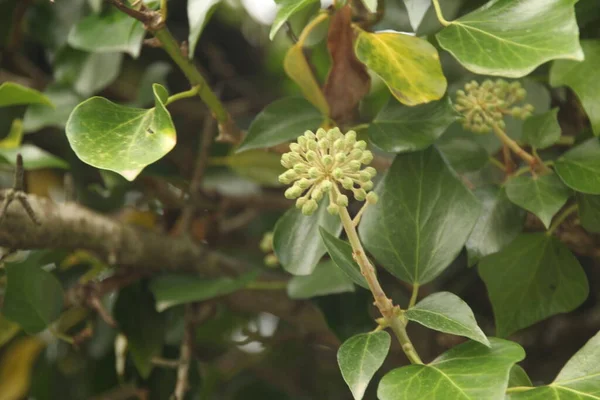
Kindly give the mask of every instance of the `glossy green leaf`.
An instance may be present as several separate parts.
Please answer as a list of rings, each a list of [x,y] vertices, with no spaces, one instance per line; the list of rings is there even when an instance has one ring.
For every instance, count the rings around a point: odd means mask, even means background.
[[[44,93],[52,102],[56,108],[51,108],[44,105],[34,104],[28,107],[23,119],[23,127],[25,132],[34,132],[46,127],[64,128],[71,112],[84,98],[74,91],[72,87],[59,84],[51,84],[46,89]]]
[[[581,225],[588,231],[594,233],[600,233],[600,195],[590,195],[581,193],[577,193],[576,195],[579,217]]]
[[[494,312],[496,324],[497,335],[503,337],[553,315],[571,311],[581,304],[588,296],[588,283],[585,273],[577,260],[565,245],[556,238],[542,233],[522,234],[500,251],[482,259],[479,264],[479,272],[487,288]]]
[[[414,32],[417,32],[417,30],[428,10],[432,7],[431,0],[403,0],[408,16],[409,20]]]
[[[483,257],[496,252],[502,249],[506,245],[516,238],[523,228],[526,214],[524,210],[512,203],[508,198],[504,189],[501,189],[494,186],[487,186],[476,189],[475,194],[483,206],[482,212],[466,243],[469,265],[474,265]]]
[[[5,344],[11,340],[21,329],[19,325],[11,321],[6,318],[0,313],[0,349]]]
[[[558,122],[557,116],[559,108],[555,108],[542,114],[532,116],[526,119],[524,123],[522,140],[535,148],[542,149],[549,147],[556,143],[560,139],[561,133],[561,128]]]
[[[368,207],[359,226],[360,235],[367,250],[389,271],[404,281],[422,284],[429,282],[441,273],[456,257],[464,245],[479,216],[481,207],[477,199],[449,169],[436,148],[430,148],[420,152],[398,155],[383,180],[376,189],[380,199],[376,207]]]
[[[588,116],[591,122],[593,131],[596,136],[600,135],[600,107],[598,107],[600,100],[600,81],[598,78],[598,65],[600,65],[600,40],[582,40],[581,45],[586,58],[582,61],[557,60],[553,63],[550,72],[550,83],[553,87],[565,85],[570,87],[575,92]]]
[[[155,278],[151,280],[149,287],[156,300],[156,310],[160,312],[177,305],[193,302],[202,301],[226,295],[234,292],[243,288],[250,282],[256,279],[258,274],[255,270],[235,278],[226,277],[213,279],[207,279],[196,276],[177,274],[166,275]]]
[[[19,147],[8,149],[0,149],[0,162],[3,161],[8,164],[15,166],[16,162],[17,154],[21,154],[23,158],[23,165],[25,170],[31,170],[49,168],[69,169],[69,165],[66,161],[47,152],[33,145],[25,144]]]
[[[318,109],[324,117],[329,115],[329,105],[323,93],[321,86],[314,76],[313,70],[306,59],[303,48],[303,42],[299,41],[289,49],[285,56],[283,64],[286,73],[299,87],[304,97]]]
[[[442,72],[438,53],[434,46],[425,40],[414,36],[395,32],[388,32],[372,33],[361,31],[355,43],[355,51],[358,58],[385,81],[393,95],[402,103],[410,106],[429,102],[442,98],[447,88],[447,82]]]
[[[548,229],[554,215],[564,206],[571,194],[571,190],[563,184],[556,174],[551,173],[545,175],[534,177],[527,175],[521,175],[510,179],[506,185],[506,193],[508,198],[515,204],[536,215]]]
[[[551,384],[529,390],[512,393],[506,398],[509,400],[541,400],[552,399],[569,400],[600,399],[600,333],[597,333],[569,360],[559,373],[555,380]]]
[[[406,152],[424,149],[434,143],[444,132],[448,126],[458,118],[458,114],[454,111],[450,99],[447,97],[441,100],[422,105],[410,107],[401,105],[395,102],[389,104],[375,119],[369,126],[368,130],[370,138],[377,147],[389,152]]]
[[[436,146],[456,172],[461,173],[477,171],[483,168],[489,162],[489,157],[486,149],[473,140],[457,138],[447,140],[443,140],[439,143],[436,143]]]
[[[153,297],[149,290],[144,288],[139,283],[120,290],[113,314],[121,332],[126,336],[128,343],[128,348],[134,363],[142,378],[148,378],[154,366],[152,359],[161,355],[164,337],[165,323],[164,315],[155,310]]]
[[[12,122],[11,127],[7,136],[0,140],[0,150],[11,149],[17,148],[21,144],[23,137],[24,132],[23,131],[23,127],[22,120],[18,119],[14,119]]]
[[[550,60],[557,59],[583,60],[584,55],[578,40],[579,32],[575,16],[574,7],[575,0],[492,0],[476,10],[454,21],[436,35],[438,41],[441,47],[448,51],[468,70],[481,75],[493,75],[518,78],[527,75],[538,66]]]
[[[225,158],[226,164],[229,167],[239,175],[262,185],[267,186],[278,187],[283,185],[278,178],[285,170],[281,164],[281,154],[256,149],[232,154]]]
[[[579,192],[590,194],[600,194],[600,140],[596,138],[591,138],[565,153],[555,162],[555,169],[557,173],[566,185]]]
[[[221,1],[222,0],[187,0],[187,12],[189,28],[188,42],[189,44],[189,58],[193,59],[197,43],[206,24],[216,10]]]
[[[78,22],[70,31],[68,37],[68,44],[74,48],[91,52],[126,52],[135,58],[139,57],[145,32],[145,30],[142,23],[113,7],[109,7],[104,13],[98,14],[91,14]]]
[[[0,107],[19,105],[36,104],[40,104],[48,106],[53,106],[52,101],[46,96],[38,91],[18,84],[13,82],[5,82],[0,85]]]
[[[94,97],[83,102],[74,109],[67,123],[66,130],[67,137],[72,148],[81,160],[95,167],[113,171],[120,174],[130,181],[136,178],[143,168],[161,158],[175,146],[176,140],[175,129],[169,113],[164,104],[168,96],[166,90],[162,86],[154,84],[155,107],[149,110],[125,107],[111,102],[101,97]]]
[[[299,12],[309,6],[315,4],[319,3],[319,0],[277,0],[276,2],[278,5],[278,9],[269,34],[269,37],[272,41],[275,35],[279,30],[287,21],[291,16]]]
[[[307,130],[315,131],[321,124],[324,118],[319,111],[313,105],[303,98],[297,97],[288,97],[276,101],[267,106],[263,111],[256,116],[249,128],[244,140],[237,150],[238,152],[257,148],[270,147],[291,140],[295,140]]]
[[[408,320],[416,322],[431,329],[438,331],[466,337],[490,347],[490,342],[478,325],[473,313],[469,305],[457,296],[449,292],[438,292],[428,296],[411,308],[405,311],[405,315]]]
[[[353,258],[353,253],[351,245],[345,241],[338,238],[321,227],[319,230],[328,253],[336,265],[356,284],[366,289],[370,289],[366,281],[360,270],[360,268]]]
[[[511,368],[509,378],[508,387],[529,387],[533,385],[529,377],[524,369],[520,365],[516,364]]]
[[[349,292],[353,292],[355,289],[351,279],[331,260],[327,260],[319,263],[310,275],[298,276],[292,277],[288,283],[287,290],[288,296],[293,299],[306,299],[319,296]]]
[[[42,268],[41,259],[32,253],[28,258],[21,262],[6,262],[6,269],[7,283],[2,312],[6,318],[20,325],[27,333],[33,334],[43,331],[46,327],[57,319],[62,311],[64,294],[62,286],[55,276]]]
[[[56,81],[65,85],[69,85],[79,94],[83,96],[89,96],[103,89],[113,82],[119,75],[123,58],[123,54],[118,52],[106,53],[90,53],[73,49],[67,47],[58,53],[54,66],[54,76]]]
[[[362,399],[370,381],[376,372],[382,365],[388,353],[390,347],[391,341],[389,334],[384,331],[375,332],[356,335],[345,341],[340,347],[337,354],[338,363],[343,377],[350,389],[355,400]]]
[[[342,226],[339,216],[330,215],[327,210],[328,199],[326,195],[321,201],[317,210],[310,216],[303,215],[300,209],[294,207],[288,210],[278,221],[275,225],[273,243],[275,253],[284,269],[294,275],[310,275],[322,256],[327,252],[319,233],[319,226],[337,237],[341,231]]]
[[[524,358],[525,352],[517,343],[490,337],[491,349],[477,342],[468,342],[454,347],[427,365],[412,365],[395,369],[384,376],[378,387],[378,400],[421,400],[425,399],[436,400],[456,399],[467,400],[500,400],[504,399],[511,367],[517,362]]]

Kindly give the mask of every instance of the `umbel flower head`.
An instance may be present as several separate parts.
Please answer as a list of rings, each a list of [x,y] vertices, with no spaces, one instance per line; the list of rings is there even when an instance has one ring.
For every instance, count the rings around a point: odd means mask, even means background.
[[[340,187],[351,192],[357,200],[373,204],[377,202],[377,195],[371,191],[373,187],[372,179],[376,174],[376,170],[372,167],[361,168],[371,163],[373,157],[372,152],[366,149],[367,143],[362,140],[356,141],[356,132],[350,131],[343,135],[337,127],[327,131],[319,128],[316,133],[307,131],[289,146],[291,151],[282,155],[281,164],[289,170],[279,176],[279,182],[286,184],[294,184],[284,192],[287,199],[296,199],[296,206],[302,209],[302,214],[311,215],[318,207],[318,203],[327,193],[329,198],[328,212],[335,215],[339,212],[339,207],[347,207],[349,198],[341,192]]]
[[[493,125],[497,125],[501,130],[505,128],[504,116],[509,115],[518,119],[525,119],[531,116],[534,108],[531,104],[527,104],[520,106],[515,106],[515,104],[524,100],[526,96],[526,91],[518,81],[509,83],[504,80],[499,79],[495,81],[486,80],[480,85],[477,81],[471,81],[465,85],[465,90],[458,90],[455,109],[463,115],[462,121],[464,128],[475,133],[488,133],[492,129]]]

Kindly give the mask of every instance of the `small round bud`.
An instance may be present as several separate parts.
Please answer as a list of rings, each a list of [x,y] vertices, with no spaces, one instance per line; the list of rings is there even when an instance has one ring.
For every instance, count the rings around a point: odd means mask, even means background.
[[[352,146],[356,149],[365,150],[366,150],[367,146],[367,145],[366,141],[362,140],[358,141]]]
[[[288,199],[295,199],[299,197],[302,193],[303,190],[299,187],[295,185],[289,188],[284,192],[284,196]]]
[[[521,88],[521,85],[519,81],[513,81],[508,85],[508,89],[511,91],[515,91]]]
[[[376,169],[372,167],[367,167],[363,170],[369,173],[369,174],[371,178],[375,176],[377,173]]]
[[[287,170],[286,173],[284,173],[278,176],[278,181],[283,184],[289,184],[292,182],[291,179],[289,179],[287,175]]]
[[[367,150],[366,149],[363,153],[361,160],[362,164],[363,164],[367,165],[371,163],[373,159],[373,155],[371,151]]]
[[[347,157],[345,153],[337,153],[335,156],[335,161],[339,163],[342,163],[346,161],[347,159]]]
[[[292,169],[289,170],[285,172],[285,173],[290,181],[294,181],[294,180],[298,179],[298,174]]]
[[[269,267],[274,267],[278,266],[279,262],[279,261],[276,255],[274,254],[269,254],[265,256],[264,261],[265,265]]]
[[[333,165],[334,161],[333,157],[330,155],[326,155],[322,157],[322,161],[325,166],[328,167],[332,165]]]
[[[501,120],[497,121],[498,128],[499,126],[501,129],[505,129],[506,128],[506,124],[504,120]]]
[[[303,136],[299,136],[297,140],[298,144],[304,149],[306,149],[307,141],[307,139]]]
[[[297,208],[302,208],[304,205],[308,200],[309,199],[305,196],[304,196],[297,199],[295,204]]]
[[[350,152],[349,157],[351,159],[359,159],[361,158],[363,154],[363,150],[355,148]]]
[[[360,169],[361,165],[361,161],[355,160],[353,160],[348,163],[348,166],[352,172],[358,172]]]
[[[535,109],[533,105],[531,104],[525,104],[523,107],[525,111],[529,112],[527,113],[532,113],[534,110]]]
[[[464,91],[462,90],[457,90],[456,94],[458,98],[459,97],[464,97],[466,95]]]
[[[492,81],[490,80],[485,80],[482,84],[481,86],[482,88],[488,90],[486,89],[491,89],[494,85]]]
[[[523,110],[521,107],[513,107],[510,111],[512,116],[515,118],[521,118],[521,117]]]
[[[366,171],[364,170],[359,172],[359,180],[362,182],[366,182],[370,180],[371,179],[371,175]]]
[[[367,194],[365,190],[361,188],[359,189],[354,189],[352,190],[355,198],[360,201],[364,201],[366,198]]]
[[[325,139],[322,139],[318,142],[317,143],[318,147],[322,150],[326,150],[329,148],[330,144],[329,140]]]
[[[326,180],[321,183],[320,188],[326,193],[327,193],[332,189],[333,185],[331,181],[327,180]]]
[[[296,182],[296,185],[299,187],[304,190],[308,189],[312,182],[309,179],[305,178],[301,178],[300,180]]]
[[[352,179],[348,177],[344,177],[342,180],[342,184],[343,188],[349,190],[353,188],[354,183]]]
[[[361,186],[365,191],[368,191],[372,189],[374,185],[372,181],[369,181],[362,183]]]
[[[259,246],[261,250],[262,251],[266,253],[273,250],[273,232],[268,232],[264,234]]]
[[[317,158],[317,153],[315,151],[311,150],[309,150],[306,154],[306,159],[311,162],[315,161]]]
[[[337,180],[341,179],[344,175],[344,173],[342,169],[338,167],[339,168],[335,168],[332,172],[332,176]]]
[[[374,192],[370,192],[366,195],[366,199],[367,203],[374,205],[375,204],[378,202],[378,195]]]
[[[356,141],[356,133],[352,131],[349,131],[345,136],[344,141],[347,146],[353,146]]]
[[[308,140],[307,143],[307,149],[310,150],[316,150],[318,146],[317,147],[317,142],[314,140]]]
[[[339,206],[336,204],[331,203],[327,208],[328,213],[332,215],[338,215],[339,213]]]
[[[293,170],[298,174],[302,174],[307,172],[308,171],[308,167],[306,164],[302,163],[298,163],[293,166]]]
[[[307,130],[308,131],[305,131],[304,135],[307,139],[311,140],[315,140],[316,139],[316,135],[311,131]]]
[[[321,174],[318,168],[316,167],[312,167],[308,170],[308,174],[310,178],[314,179],[318,178]]]
[[[311,199],[306,202],[302,207],[302,213],[305,215],[312,215],[317,208],[318,206],[317,202],[315,200]]]
[[[347,196],[343,194],[339,194],[337,198],[336,204],[341,207],[346,207],[348,206],[349,200]]]
[[[337,151],[339,151],[343,149],[345,144],[343,139],[339,138],[341,139],[336,139],[333,144],[333,149]]]
[[[283,153],[281,159],[281,165],[286,168],[288,168],[288,169],[292,167],[292,162],[291,162],[289,153]]]
[[[515,96],[518,101],[521,101],[525,99],[526,95],[527,94],[525,89],[524,88],[520,88],[515,91]]]
[[[296,153],[300,153],[302,150],[301,146],[297,143],[291,143],[289,147],[292,152]]]
[[[311,199],[313,199],[317,201],[320,201],[323,197],[323,190],[319,187],[313,190],[311,194]]]
[[[316,138],[319,140],[323,139],[326,135],[326,131],[322,128],[319,128],[316,133]]]

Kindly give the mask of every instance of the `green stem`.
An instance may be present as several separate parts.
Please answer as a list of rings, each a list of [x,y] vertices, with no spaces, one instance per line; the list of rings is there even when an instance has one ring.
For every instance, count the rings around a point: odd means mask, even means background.
[[[161,0],[160,6],[160,10],[161,16],[162,21],[166,21],[168,16],[167,0]]]
[[[248,283],[245,287],[246,289],[255,290],[285,290],[287,287],[287,282],[277,281],[272,281],[268,282],[262,281],[264,282],[252,282]]]
[[[200,85],[196,85],[198,86],[195,86],[191,89],[186,91],[175,94],[169,97],[165,103],[165,107],[172,103],[181,99],[193,97],[197,95],[200,89]]]
[[[441,8],[439,2],[439,0],[433,0],[433,3],[435,10],[437,18],[441,25],[446,26],[448,26],[452,23],[443,17]]]
[[[551,236],[554,232],[565,220],[565,219],[573,213],[577,211],[578,207],[578,205],[577,204],[573,204],[556,217],[550,227],[546,232],[546,236]]]
[[[512,177],[516,177],[531,171],[531,168],[528,166],[518,169],[513,175],[512,173]],[[543,162],[543,165],[547,168],[552,167],[550,166],[554,165],[554,161],[550,160],[551,161],[547,161]]]
[[[299,43],[303,46],[306,39],[313,29],[318,25],[329,17],[328,13],[326,12],[322,12],[307,24],[303,30],[298,40],[298,44]]]
[[[572,146],[575,142],[575,137],[573,136],[568,136],[562,135],[556,143],[558,145]]]
[[[522,392],[534,389],[533,387],[517,386],[518,387],[513,387],[509,388],[506,390],[506,394]]]
[[[52,335],[61,340],[62,340],[67,343],[73,345],[75,342],[73,338],[56,330],[56,329],[51,327],[49,330]]]
[[[368,129],[370,125],[369,123],[363,123],[361,124],[360,124],[353,126],[349,129],[347,130],[352,130],[357,132],[363,130]]]
[[[407,334],[405,326],[399,315],[400,308],[393,305],[392,301],[386,296],[376,277],[375,269],[367,257],[361,243],[354,225],[346,207],[341,207],[339,213],[346,234],[353,250],[353,257],[360,267],[361,272],[367,282],[374,297],[375,303],[381,314],[394,333],[401,345],[404,352],[412,364],[423,364]],[[333,190],[332,195],[337,197],[337,193]]]
[[[506,145],[518,156],[524,161],[531,166],[533,166],[537,163],[537,159],[520,147],[517,142],[510,138],[498,124],[492,121],[492,128],[497,137]]]
[[[408,308],[413,308],[416,303],[420,286],[419,284],[414,284],[412,290],[412,292]]]
[[[495,158],[490,156],[489,158],[489,162],[504,172],[506,172],[506,168],[504,164]]]
[[[173,36],[167,28],[164,27],[154,32],[155,37],[161,42],[163,48],[178,66],[192,85],[199,87],[197,93],[210,110],[217,121],[220,129],[220,134],[217,140],[236,142],[241,139],[241,133],[234,123],[232,118],[216,95],[210,88],[203,76],[195,66],[181,51],[179,45]]]

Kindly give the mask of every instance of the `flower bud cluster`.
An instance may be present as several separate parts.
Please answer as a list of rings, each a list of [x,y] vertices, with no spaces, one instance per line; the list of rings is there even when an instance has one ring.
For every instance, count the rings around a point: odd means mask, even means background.
[[[457,93],[455,109],[463,115],[462,122],[464,128],[475,133],[487,133],[491,131],[493,124],[503,129],[505,128],[504,116],[509,115],[518,119],[525,119],[532,115],[534,107],[530,104],[526,104],[522,106],[515,106],[515,103],[522,102],[526,96],[526,91],[519,82],[515,81],[510,83],[500,79],[493,81],[488,79],[481,84],[475,81],[471,81],[465,85],[465,90],[458,90]]]
[[[279,261],[277,257],[274,253],[273,240],[273,232],[268,232],[264,234],[264,235],[260,243],[260,248],[263,253],[267,253],[264,259],[265,264],[270,267],[275,267],[279,265]]]
[[[334,215],[339,212],[340,207],[346,207],[349,201],[348,197],[342,193],[339,186],[346,190],[351,191],[355,199],[373,204],[377,202],[377,195],[371,191],[373,187],[372,179],[376,174],[376,170],[371,167],[361,168],[371,163],[373,156],[365,141],[356,139],[356,133],[352,130],[343,135],[337,127],[327,131],[320,129],[315,133],[308,131],[298,138],[297,142],[290,144],[291,151],[282,155],[281,164],[288,170],[278,177],[280,182],[286,184],[294,184],[284,192],[287,199],[296,199],[296,206],[301,209],[303,214],[310,215],[318,208],[318,202],[328,193],[329,199],[328,212]]]

